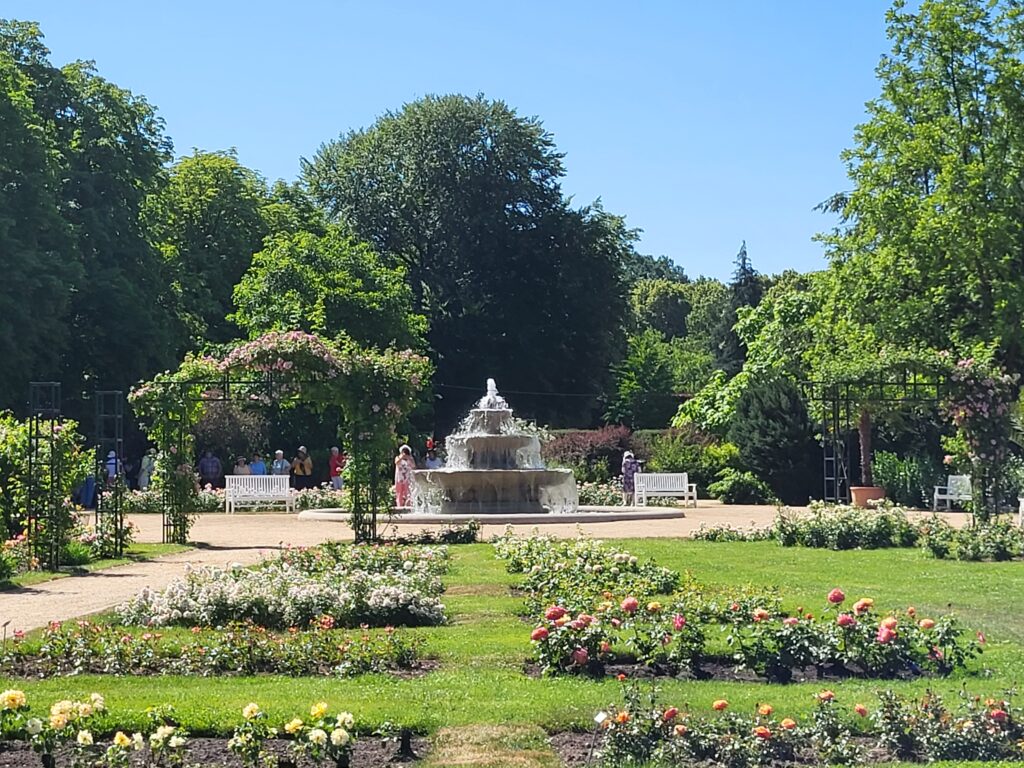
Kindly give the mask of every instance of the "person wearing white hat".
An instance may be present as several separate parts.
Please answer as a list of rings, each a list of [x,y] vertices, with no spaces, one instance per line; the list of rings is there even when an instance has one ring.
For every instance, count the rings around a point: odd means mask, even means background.
[[[285,459],[283,450],[275,450],[275,457],[271,465],[271,475],[288,475],[290,471],[290,463]]]
[[[623,493],[623,504],[628,506],[634,503],[635,495],[635,474],[640,470],[640,464],[631,451],[624,451],[621,469]]]
[[[294,477],[294,485],[296,489],[301,490],[312,488],[313,484],[312,474],[313,470],[313,462],[309,454],[305,445],[298,447],[297,455],[293,460],[291,466],[292,473]]]
[[[410,507],[413,473],[416,467],[411,449],[406,443],[399,447],[399,452],[394,461],[395,465],[394,486],[395,491],[396,507],[403,508]]]

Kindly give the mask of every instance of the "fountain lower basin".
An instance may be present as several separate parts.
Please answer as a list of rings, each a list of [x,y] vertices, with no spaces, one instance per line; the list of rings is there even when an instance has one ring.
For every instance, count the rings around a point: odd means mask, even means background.
[[[414,510],[419,513],[479,516],[517,514],[564,514],[576,511],[578,504],[578,494],[573,472],[563,469],[470,469],[447,468],[434,470],[420,470],[415,473]]]

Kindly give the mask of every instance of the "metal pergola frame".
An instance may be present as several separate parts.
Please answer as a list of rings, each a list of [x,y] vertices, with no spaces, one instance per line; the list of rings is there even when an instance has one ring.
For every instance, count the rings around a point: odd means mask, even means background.
[[[820,437],[823,451],[823,498],[825,502],[850,503],[850,439],[856,432],[857,405],[863,403],[890,408],[909,405],[936,405],[942,401],[947,381],[940,375],[929,373],[917,373],[908,368],[903,368],[886,377],[863,378],[836,382],[802,381],[802,388],[813,418],[821,429]]]
[[[124,549],[124,537],[123,498],[127,487],[123,469],[124,455],[124,424],[125,398],[123,390],[97,390],[94,395],[96,456],[95,465],[96,490],[95,511],[95,524],[98,533],[107,521],[111,522],[113,532],[111,556],[122,557]],[[112,450],[115,454],[117,465],[113,484],[108,485],[107,456]]]

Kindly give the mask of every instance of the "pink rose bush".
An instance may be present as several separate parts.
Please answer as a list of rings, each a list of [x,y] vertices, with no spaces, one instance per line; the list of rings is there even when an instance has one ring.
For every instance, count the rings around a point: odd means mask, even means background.
[[[717,627],[732,653],[730,661],[740,669],[750,669],[771,682],[789,682],[796,675],[829,672],[870,678],[946,674],[965,666],[981,649],[980,643],[968,638],[952,617],[916,619],[916,611],[876,615],[872,597],[861,597],[848,606],[846,593],[837,586],[824,595],[825,607],[817,616],[800,607],[793,616],[780,611],[778,597],[755,592],[722,594],[690,582],[668,594],[653,590],[653,581],[626,579],[626,587],[647,588],[647,592],[621,591],[622,585],[610,585],[598,594],[589,584],[576,592],[576,574],[588,568],[591,575],[606,563],[632,562],[628,553],[609,551],[602,554],[599,544],[586,540],[558,544],[544,537],[515,538],[508,534],[496,543],[497,554],[508,561],[509,568],[527,575],[523,585],[529,613],[541,617],[530,634],[534,654],[544,674],[577,673],[603,675],[608,664],[640,664],[660,676],[699,671],[702,662],[716,660],[705,651],[707,631]]]

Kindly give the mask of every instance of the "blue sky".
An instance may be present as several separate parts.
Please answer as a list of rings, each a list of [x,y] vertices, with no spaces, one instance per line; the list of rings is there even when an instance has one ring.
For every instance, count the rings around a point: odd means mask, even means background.
[[[848,184],[839,156],[864,114],[863,103],[878,93],[873,71],[884,50],[884,0],[752,0],[625,2],[528,0],[516,3],[448,2],[375,2],[183,0],[173,3],[61,0],[5,0],[0,15],[40,21],[55,62],[93,58],[103,76],[146,97],[159,108],[178,153],[236,147],[241,161],[271,179],[296,177],[299,159],[342,131],[371,124],[378,114],[428,93],[460,92],[504,99],[522,114],[539,116],[567,156],[564,188],[580,205],[601,197],[606,207],[642,230],[641,251],[673,258],[691,274],[727,277],[740,242],[745,239],[755,267],[764,272],[821,267],[822,249],[810,237],[833,223],[812,207]]]

